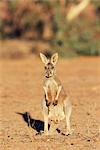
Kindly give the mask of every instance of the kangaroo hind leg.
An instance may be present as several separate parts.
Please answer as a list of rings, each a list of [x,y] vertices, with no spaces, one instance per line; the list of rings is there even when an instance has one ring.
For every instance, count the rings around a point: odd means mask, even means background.
[[[72,134],[72,131],[70,126],[70,122],[72,110],[72,105],[70,100],[68,99],[70,98],[67,98],[64,103],[65,116],[66,126],[66,135]]]

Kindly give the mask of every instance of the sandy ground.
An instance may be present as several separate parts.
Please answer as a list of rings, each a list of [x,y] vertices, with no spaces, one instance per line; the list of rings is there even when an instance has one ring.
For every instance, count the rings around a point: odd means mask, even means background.
[[[73,110],[71,120],[71,125],[74,130],[73,134],[68,136],[61,135],[60,133],[55,132],[55,135],[50,136],[40,135],[36,132],[43,129],[43,119],[41,106],[41,102],[43,95],[42,82],[44,73],[43,68],[42,62],[38,58],[34,57],[30,57],[30,58],[18,60],[0,60],[0,130],[1,128],[0,135],[0,150],[55,150],[53,149],[60,150],[100,150],[100,58],[95,57],[91,58],[85,57],[62,60],[59,60],[57,67],[57,73],[65,88],[67,92],[70,96],[73,104]],[[29,113],[31,116],[31,125],[33,125],[33,128],[28,128],[27,119]],[[65,130],[65,126],[64,121],[58,127],[63,131]]]

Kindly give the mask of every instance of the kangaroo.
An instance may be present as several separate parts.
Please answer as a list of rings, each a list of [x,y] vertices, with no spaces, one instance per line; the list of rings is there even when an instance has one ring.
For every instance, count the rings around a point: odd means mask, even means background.
[[[52,134],[54,130],[55,130],[53,126],[50,125],[50,130],[48,130],[48,121],[50,120],[52,124],[57,124],[62,120],[65,118],[66,126],[66,131],[65,135],[68,135],[72,133],[72,131],[70,127],[70,120],[72,108],[71,102],[67,94],[66,94],[62,85],[58,78],[56,76],[56,69],[55,69],[57,61],[58,61],[58,53],[53,54],[51,58],[52,59],[48,59],[44,54],[40,53],[40,57],[43,63],[44,63],[45,69],[45,76],[43,84],[44,94],[44,98],[42,102],[43,113],[44,119],[44,133],[47,135]]]

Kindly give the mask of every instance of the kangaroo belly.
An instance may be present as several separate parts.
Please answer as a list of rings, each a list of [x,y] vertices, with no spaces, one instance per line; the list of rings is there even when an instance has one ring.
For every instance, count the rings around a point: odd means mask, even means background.
[[[63,111],[63,106],[58,104],[57,106],[52,106],[52,104],[49,108],[49,118],[55,122],[59,122],[59,121],[64,119],[65,118],[64,109]]]

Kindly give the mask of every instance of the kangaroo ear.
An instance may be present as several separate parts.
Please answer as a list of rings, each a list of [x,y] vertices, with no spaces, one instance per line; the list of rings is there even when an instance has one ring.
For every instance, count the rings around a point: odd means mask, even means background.
[[[45,55],[41,53],[40,52],[40,57],[43,63],[46,64],[49,62],[49,61]]]
[[[58,53],[57,53],[53,54],[53,56],[51,58],[51,63],[55,65],[56,65],[56,64],[58,60]]]

